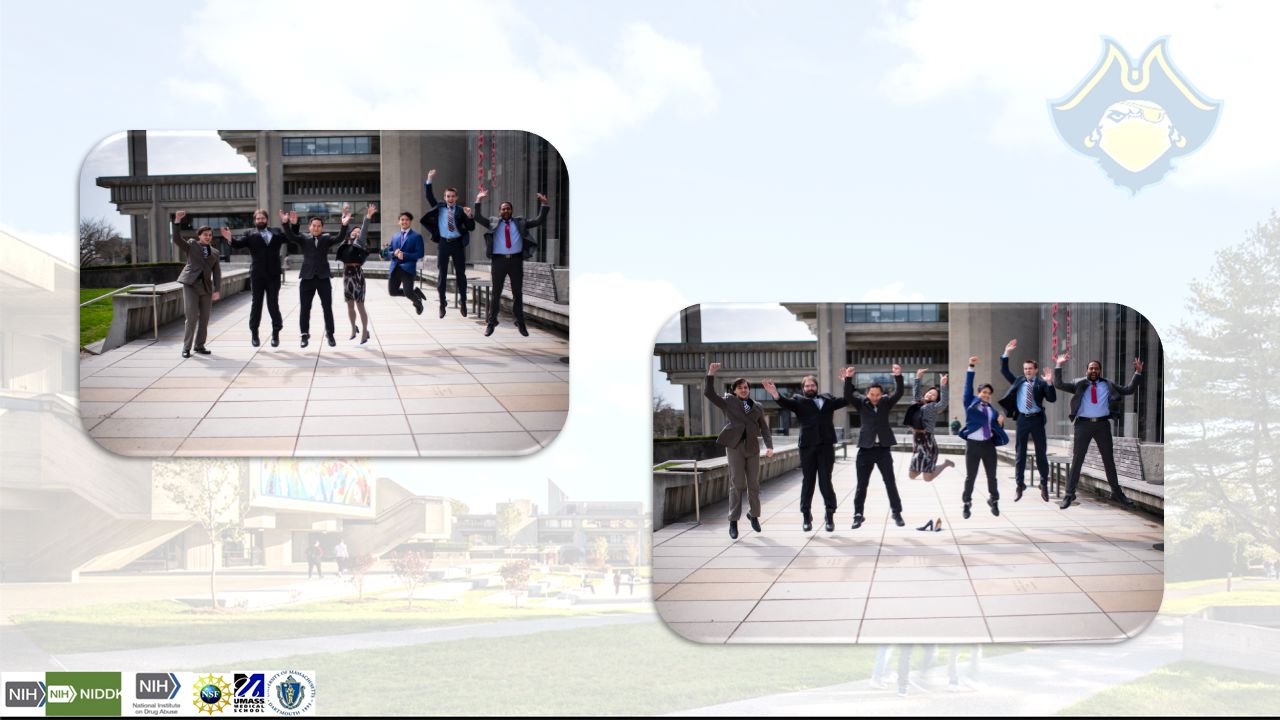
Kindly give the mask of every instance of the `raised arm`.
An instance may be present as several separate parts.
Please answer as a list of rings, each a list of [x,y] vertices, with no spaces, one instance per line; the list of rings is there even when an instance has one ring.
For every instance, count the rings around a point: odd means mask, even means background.
[[[434,168],[428,171],[427,177],[424,182],[425,195],[428,207],[428,212],[433,209],[439,204],[433,193],[433,178],[436,171]]]
[[[1047,367],[1042,370],[1042,378],[1045,384],[1045,392],[1044,397],[1045,401],[1051,403],[1056,402],[1057,397],[1053,379],[1053,370]]]
[[[915,376],[915,381],[913,385],[913,403],[921,403],[923,399],[924,390],[922,382],[926,369],[917,369]]]
[[[496,220],[487,217],[482,214],[481,202],[487,195],[487,191],[480,190],[475,200],[473,212],[475,221],[487,229],[492,229],[492,225],[496,223]]]
[[[905,389],[905,384],[900,365],[894,364],[892,370],[895,382],[895,391],[887,400],[890,407],[894,404],[903,396]]]
[[[969,359],[969,364],[967,372],[963,394],[963,403],[967,409],[973,402],[975,398],[974,387],[975,370],[978,358],[974,356]]]
[[[865,397],[855,389],[853,384],[854,368],[850,367],[844,370],[844,387],[843,398],[846,405],[853,403],[861,404]]]
[[[299,230],[299,225],[296,211],[292,211],[285,215],[284,211],[281,211],[282,226],[282,230],[289,241],[300,243],[302,240]]]
[[[185,259],[185,254],[189,249],[189,244],[181,235],[181,224],[187,213],[185,210],[180,210],[175,213],[175,218],[173,224],[173,231],[171,241],[177,247],[179,251],[184,253],[184,261]]]
[[[714,378],[715,374],[721,367],[721,363],[711,363],[708,368],[704,383],[704,396],[711,402],[722,410],[726,409],[726,402],[719,394],[715,392],[715,382]]]
[[[1001,357],[1001,372],[1003,377],[1010,383],[1016,382],[1017,378],[1009,369],[1009,353],[1018,346],[1015,338],[1007,343],[1004,353]]]
[[[549,212],[549,205],[546,195],[537,192],[537,197],[540,202],[539,212],[535,219],[526,221],[526,228],[531,229],[543,224]]]
[[[948,375],[944,374],[940,378],[939,399],[931,404],[937,411],[942,412],[948,407],[949,401],[949,394],[947,391]]]
[[[777,390],[776,385],[771,379],[767,378],[762,381],[762,386],[779,405],[780,407],[790,411],[798,415],[798,403],[792,398],[781,396]]]
[[[1117,389],[1120,395],[1129,395],[1135,393],[1143,378],[1144,363],[1136,357],[1133,362],[1134,374],[1125,386]]]
[[[1074,394],[1076,390],[1074,385],[1065,382],[1063,375],[1063,366],[1070,357],[1065,354],[1056,358],[1054,372],[1053,370],[1054,387],[1070,394]]]

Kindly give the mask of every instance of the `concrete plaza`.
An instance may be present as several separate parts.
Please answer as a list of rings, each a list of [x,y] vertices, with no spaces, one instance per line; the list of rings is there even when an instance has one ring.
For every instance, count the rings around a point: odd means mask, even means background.
[[[428,297],[424,314],[416,315],[409,300],[388,296],[385,280],[369,278],[366,305],[372,337],[366,345],[352,339],[340,276],[332,280],[337,347],[327,346],[319,300],[312,305],[310,347],[300,348],[298,280],[291,276],[278,294],[284,321],[280,347],[270,347],[270,319],[264,308],[260,347],[252,347],[247,323],[251,295],[246,291],[214,304],[206,345],[213,354],[181,358],[182,320],[162,326],[158,341],[146,336],[98,356],[81,358],[80,411],[85,429],[102,447],[121,455],[294,457],[315,456],[414,457],[519,455],[535,452],[555,438],[568,415],[568,339],[531,325],[529,338],[520,335],[506,313],[492,336],[484,337],[485,323],[473,310],[466,319],[451,305],[445,318],[439,318],[434,288],[423,288]]]
[[[653,590],[660,616],[681,636],[703,643],[946,643],[1122,640],[1141,631],[1157,612],[1163,596],[1163,554],[1151,546],[1163,540],[1163,526],[1151,517],[1086,497],[1067,511],[1042,501],[1033,487],[1016,503],[1011,467],[1000,465],[1001,516],[993,517],[986,503],[985,479],[977,481],[971,519],[962,518],[963,469],[953,467],[932,483],[907,479],[908,453],[893,453],[906,526],[894,525],[878,473],[872,475],[864,526],[850,530],[855,481],[853,451],[848,460],[837,461],[834,480],[839,500],[835,533],[823,530],[821,495],[815,494],[815,530],[803,533],[799,508],[800,471],[795,470],[762,488],[762,533],[754,533],[743,517],[736,542],[727,535],[727,501],[703,508],[701,526],[689,521],[668,525],[654,534]],[[920,532],[916,527],[943,517],[942,532]]]

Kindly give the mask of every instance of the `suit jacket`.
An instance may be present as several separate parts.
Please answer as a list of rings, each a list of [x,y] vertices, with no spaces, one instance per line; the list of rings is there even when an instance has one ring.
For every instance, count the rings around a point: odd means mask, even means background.
[[[540,206],[538,216],[531,220],[518,216],[513,216],[512,221],[515,225],[521,237],[523,259],[530,259],[537,244],[528,233],[529,230],[539,226],[544,222],[549,212],[549,205],[544,204]],[[482,215],[481,205],[478,201],[474,206],[475,221],[490,230],[484,234],[486,249],[486,257],[492,258],[494,254],[494,231],[501,221],[500,217],[494,216],[486,217]]]
[[[362,266],[366,260],[369,253],[363,244],[368,236],[366,231],[370,220],[366,217],[362,222],[360,230],[360,239],[357,243],[350,240],[344,241],[338,248],[335,255],[340,262],[357,264]]]
[[[858,442],[858,448],[891,447],[896,443],[895,433],[890,423],[890,411],[903,394],[905,388],[903,376],[899,374],[894,377],[896,386],[893,394],[882,397],[877,405],[873,406],[868,398],[854,389],[852,378],[846,378],[844,386],[844,398],[847,404],[857,408],[861,421]]]
[[[286,245],[286,233],[280,228],[266,228],[271,235],[271,241],[269,245],[261,232],[255,229],[246,232],[239,239],[233,238],[230,242],[232,247],[238,249],[248,249],[251,256],[251,279],[255,282],[265,282],[270,286],[278,287],[281,275],[281,251]]]
[[[1027,381],[1024,375],[1015,377],[1009,368],[1007,356],[1002,356],[1001,361],[1001,373],[1012,385],[998,401],[999,405],[1005,410],[1008,417],[1016,420],[1021,414],[1019,404],[1020,393]],[[1044,411],[1046,402],[1056,402],[1056,392],[1053,386],[1037,375],[1034,380],[1033,397],[1035,401]]]
[[[337,238],[325,232],[318,236],[300,236],[298,224],[284,225],[286,235],[290,240],[299,244],[302,250],[303,261],[299,274],[299,279],[326,279],[331,277],[329,265],[328,254],[332,247],[344,241],[350,232],[349,225],[342,225]]]
[[[958,434],[962,438],[968,440],[970,435],[981,430],[988,420],[988,416],[982,406],[982,402],[976,395],[974,391],[974,369],[968,369],[966,376],[963,401],[966,412],[965,424]],[[996,421],[1000,414],[995,404],[988,404],[993,413],[991,420],[991,430],[996,446],[1006,445],[1009,441],[1007,433]]]
[[[390,244],[382,250],[382,255],[391,262],[388,272],[398,267],[412,275],[416,275],[416,262],[425,256],[425,245],[422,235],[411,229],[407,231],[397,230],[392,237]],[[393,254],[396,249],[402,250],[404,256],[403,260],[397,260]]]
[[[824,444],[833,445],[836,441],[833,418],[835,411],[847,405],[845,398],[837,398],[830,394],[820,394],[819,396],[823,401],[821,409],[815,400],[798,394],[787,397],[779,396],[777,401],[779,406],[794,413],[800,422],[801,429],[798,444],[801,449]]]
[[[191,287],[200,295],[211,294],[219,289],[221,280],[220,255],[212,245],[208,246],[209,255],[206,259],[203,250],[204,246],[197,240],[190,240],[182,238],[180,229],[175,222],[172,242],[185,258],[185,263],[176,281]]]
[[[442,238],[438,238],[440,214],[447,211],[447,205],[437,201],[434,195],[431,182],[424,183],[427,204],[429,208],[422,218],[421,222],[431,236],[432,242],[439,243]],[[454,217],[455,225],[461,237],[446,241],[453,242],[461,241],[464,248],[469,245],[470,231],[475,230],[475,218],[467,217],[462,205],[455,203],[455,212]]]
[[[743,404],[736,395],[728,394],[722,396],[716,393],[714,376],[707,375],[705,379],[704,394],[710,401],[724,412],[727,422],[717,438],[718,443],[730,449],[740,449],[744,452],[758,451],[758,440],[762,438],[769,449],[773,448],[771,433],[764,415],[763,407],[757,403],[752,402],[750,411],[744,410]]]
[[[1086,377],[1077,378],[1069,383],[1063,380],[1063,372],[1061,367],[1054,367],[1054,385],[1059,389],[1072,394],[1069,417],[1073,423],[1078,414],[1083,398],[1083,393],[1088,390],[1090,383]],[[1108,401],[1109,417],[1113,419],[1121,418],[1122,396],[1130,395],[1136,392],[1138,386],[1142,379],[1142,373],[1135,373],[1127,385],[1122,387],[1104,378],[1099,378],[1098,384],[1105,383],[1108,387]]]

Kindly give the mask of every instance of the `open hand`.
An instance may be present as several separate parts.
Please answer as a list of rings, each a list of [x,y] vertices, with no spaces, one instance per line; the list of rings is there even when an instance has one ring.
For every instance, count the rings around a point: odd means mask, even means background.
[[[1017,339],[1012,339],[1006,344],[1004,353],[1007,357],[1011,352],[1012,350],[1016,349],[1017,345]]]
[[[486,198],[488,194],[487,190],[481,190],[477,193],[476,200],[477,203]]]
[[[286,210],[282,209],[279,212],[279,218],[281,223],[288,223],[290,219],[289,213]]]
[[[1052,381],[1053,372],[1051,368],[1045,367],[1042,372],[1042,379],[1047,383],[1051,383]]]
[[[433,168],[428,171],[426,178],[428,182],[432,181],[437,170]]]
[[[377,210],[376,204],[371,203],[366,206],[366,218],[372,218],[373,215],[376,214]]]
[[[948,383],[948,374],[943,374],[940,378],[940,386],[946,387]]]
[[[916,370],[915,375],[917,381],[922,380],[927,370],[928,369],[922,368]]]
[[[220,234],[223,239],[227,241],[232,241],[232,235],[230,228],[225,226],[220,228]]]
[[[542,205],[548,204],[548,199],[546,195],[542,193],[536,193],[537,198]]]
[[[1133,362],[1133,366],[1136,373],[1142,373],[1145,365],[1139,358],[1135,358]]]
[[[1069,357],[1069,353],[1065,353],[1061,355],[1055,356],[1054,360],[1057,367],[1061,367],[1068,361]]]
[[[469,207],[463,207],[463,211],[465,215],[469,218],[474,218],[474,213],[473,208],[468,206]]]

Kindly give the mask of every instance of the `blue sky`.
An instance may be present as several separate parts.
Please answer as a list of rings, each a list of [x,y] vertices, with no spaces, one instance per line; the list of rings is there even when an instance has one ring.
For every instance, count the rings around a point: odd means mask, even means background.
[[[561,438],[545,452],[524,460],[400,463],[397,471],[424,487],[533,487],[537,498],[549,476],[577,499],[644,499],[649,487],[648,415],[654,338],[673,313],[694,302],[842,301],[907,297],[944,301],[1107,301],[1127,304],[1146,314],[1164,334],[1182,318],[1189,280],[1204,276],[1216,250],[1234,243],[1279,205],[1280,98],[1274,91],[1280,4],[1231,2],[1171,6],[1164,3],[972,4],[933,2],[551,4],[366,2],[362,3],[73,3],[5,3],[0,11],[0,133],[0,228],[65,258],[73,253],[81,164],[94,145],[123,129],[208,130],[216,128],[521,128],[544,135],[564,153],[573,183],[573,384],[571,417]],[[1178,162],[1167,180],[1133,195],[1111,183],[1093,161],[1067,149],[1053,130],[1046,103],[1071,91],[1099,59],[1104,35],[1136,54],[1164,35],[1175,64],[1201,92],[1224,103],[1218,129],[1202,150]],[[465,102],[441,102],[435,81],[451,77],[473,92]],[[306,56],[275,50],[281,37],[334,50]],[[454,23],[469,31],[424,42],[421,29]],[[1032,281],[1008,270],[1013,258],[1037,263]]]

